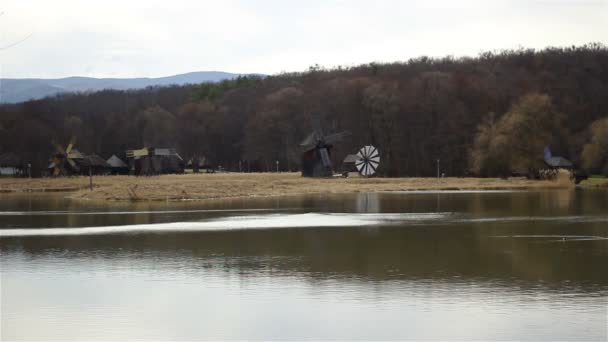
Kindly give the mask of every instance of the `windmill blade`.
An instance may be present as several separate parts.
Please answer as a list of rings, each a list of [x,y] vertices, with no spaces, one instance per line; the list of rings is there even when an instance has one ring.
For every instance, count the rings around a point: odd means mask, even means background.
[[[311,150],[315,148],[317,143],[315,136],[315,134],[314,132],[310,134],[300,143],[300,146],[304,152],[306,152]]]
[[[374,151],[375,149],[375,148],[371,146],[366,146],[366,153],[367,151],[366,157],[369,159],[371,157],[373,149]]]
[[[360,173],[363,168],[365,164],[363,160],[360,160],[355,163],[355,167],[357,168],[357,172],[358,170]]]
[[[329,157],[329,154],[326,148],[323,147],[319,149],[319,150],[324,168],[325,167],[331,168],[331,161]]]
[[[55,148],[57,152],[63,155],[67,154],[66,153],[66,152],[61,145],[60,145],[53,141],[52,144]]]
[[[69,154],[75,144],[76,140],[76,137],[74,136],[73,135],[65,151],[66,154]]]
[[[77,170],[77,166],[75,162],[70,158],[66,158],[67,161],[74,170]]]
[[[368,176],[369,174],[369,165],[366,163],[364,163],[362,168],[361,170],[361,174],[364,176]]]
[[[375,172],[379,164],[380,163],[375,163],[371,161],[370,161],[369,165],[371,169]]]
[[[307,152],[312,150],[316,148],[316,145],[310,145],[302,147],[302,152]]]
[[[344,131],[342,132],[336,133],[325,136],[323,140],[324,140],[325,144],[327,144],[331,145],[336,142],[340,141],[351,134],[352,133],[348,131]]]
[[[371,159],[377,157],[379,155],[378,151],[375,147],[371,146],[370,145],[369,152],[369,156],[367,156]]]

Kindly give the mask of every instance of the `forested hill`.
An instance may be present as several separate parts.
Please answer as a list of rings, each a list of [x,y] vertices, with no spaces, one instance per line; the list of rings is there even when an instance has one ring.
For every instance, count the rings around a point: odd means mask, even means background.
[[[123,156],[126,149],[145,146],[176,147],[185,160],[199,154],[230,170],[238,170],[239,162],[246,170],[271,171],[278,159],[281,169],[297,170],[300,162],[299,142],[310,132],[310,112],[321,112],[327,131],[349,130],[353,135],[333,148],[332,159],[338,164],[346,154],[353,153],[364,144],[373,144],[380,149],[382,156],[381,174],[391,176],[431,176],[435,174],[436,159],[441,159],[442,172],[449,176],[470,174],[495,175],[531,167],[531,162],[541,158],[544,146],[550,145],[554,155],[561,155],[594,171],[607,167],[602,135],[608,128],[600,119],[608,117],[608,48],[602,44],[590,44],[582,47],[550,48],[540,51],[523,49],[481,54],[474,58],[419,58],[391,64],[369,64],[346,68],[326,69],[314,66],[307,72],[281,74],[264,78],[250,77],[192,86],[155,87],[137,91],[107,90],[89,94],[60,96],[0,107],[0,153],[13,152],[31,163],[36,171],[45,168],[52,149],[51,140],[66,144],[73,135],[79,137],[75,148],[88,153],[96,153],[106,158],[113,154]]]
[[[0,79],[1,84],[0,91],[0,103],[14,103],[51,96],[63,93],[68,93],[98,91],[105,89],[116,89],[120,90],[133,89],[140,89],[152,86],[160,86],[194,84],[205,82],[218,82],[227,79],[235,78],[242,75],[232,73],[213,71],[200,71],[164,77],[152,78],[103,78],[81,77],[71,77],[55,79],[37,79],[33,78],[21,79]]]

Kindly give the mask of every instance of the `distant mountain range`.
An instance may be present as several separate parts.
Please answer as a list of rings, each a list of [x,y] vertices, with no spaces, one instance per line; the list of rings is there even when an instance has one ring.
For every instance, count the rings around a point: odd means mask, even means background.
[[[106,89],[116,89],[120,90],[129,89],[139,89],[151,86],[159,86],[193,84],[208,82],[217,82],[226,79],[235,78],[244,74],[238,74],[214,71],[201,71],[156,78],[102,78],[80,77],[71,77],[55,79],[37,79],[33,78],[15,79],[8,78],[0,79],[0,103],[14,103],[21,102],[33,99],[37,99],[62,93],[66,93],[96,91]]]

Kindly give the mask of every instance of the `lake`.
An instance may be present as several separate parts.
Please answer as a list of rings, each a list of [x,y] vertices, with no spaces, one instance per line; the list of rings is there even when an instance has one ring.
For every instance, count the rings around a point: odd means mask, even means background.
[[[278,339],[282,340],[323,339],[357,340],[361,339],[536,340],[608,340],[608,190],[548,190],[544,191],[426,192],[358,193],[227,200],[211,202],[106,205],[69,201],[58,195],[0,195],[1,310],[1,340],[109,340]]]

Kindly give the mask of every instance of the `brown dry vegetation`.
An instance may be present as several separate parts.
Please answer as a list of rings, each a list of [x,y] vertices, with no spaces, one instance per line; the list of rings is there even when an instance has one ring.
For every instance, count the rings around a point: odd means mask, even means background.
[[[302,178],[299,173],[227,173],[223,174],[204,174],[168,175],[149,177],[115,176],[106,176],[94,177],[94,190],[89,191],[89,177],[44,178],[38,179],[0,178],[0,192],[23,192],[66,191],[70,192],[68,196],[75,199],[110,201],[162,201],[199,200],[257,196],[276,196],[300,194],[327,193],[375,192],[388,191],[435,190],[473,190],[559,188],[572,186],[572,182],[533,181],[522,178],[501,179],[493,178],[329,178]]]

